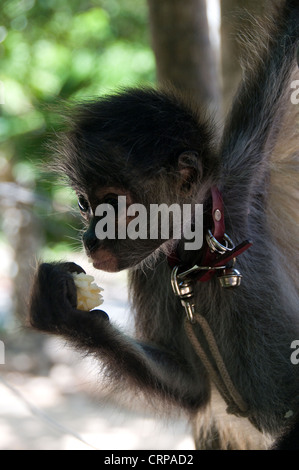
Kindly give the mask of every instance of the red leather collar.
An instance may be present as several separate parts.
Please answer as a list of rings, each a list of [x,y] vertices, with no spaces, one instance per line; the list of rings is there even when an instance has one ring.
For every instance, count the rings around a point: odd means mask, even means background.
[[[205,266],[214,268],[227,265],[235,258],[239,256],[252,246],[252,241],[246,240],[221,256],[216,252],[211,251],[206,241],[204,241],[204,252],[200,266],[205,267]],[[218,188],[214,186],[211,188],[212,206],[212,213],[213,227],[211,231],[213,236],[218,242],[222,243],[225,235],[225,222],[223,200],[222,195]],[[208,270],[206,271],[202,271],[196,275],[195,280],[201,282],[205,282],[211,279],[215,274],[215,270]],[[168,262],[171,268],[178,266],[183,266],[176,252],[175,252],[168,256]]]
[[[212,232],[214,237],[220,242],[223,240],[225,232],[225,226],[224,211],[222,194],[217,187],[211,187],[212,205],[212,215],[214,226]]]

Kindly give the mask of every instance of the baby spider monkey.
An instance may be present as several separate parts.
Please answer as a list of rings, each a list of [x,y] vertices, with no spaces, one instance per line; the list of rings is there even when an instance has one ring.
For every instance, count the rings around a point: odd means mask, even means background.
[[[265,39],[253,65],[248,66],[225,123],[221,141],[217,143],[212,123],[186,99],[170,90],[130,89],[78,106],[71,127],[59,141],[56,168],[65,175],[78,195],[79,208],[88,225],[83,237],[85,249],[95,268],[113,272],[128,269],[131,303],[135,315],[136,337],[131,338],[115,327],[102,310],[87,312],[76,309],[76,292],[71,272],[83,272],[80,267],[71,263],[41,264],[36,272],[30,303],[29,323],[35,329],[64,337],[80,350],[96,357],[107,368],[110,382],[141,391],[151,400],[156,399],[187,411],[193,421],[197,448],[248,448],[241,433],[232,426],[226,428],[227,418],[218,415],[213,406],[216,387],[231,412],[241,417],[235,420],[252,426],[276,440],[275,448],[298,448],[299,368],[290,360],[292,342],[299,338],[298,178],[299,174],[298,107],[292,104],[292,85],[298,76],[299,16],[299,1],[285,0],[267,23]],[[144,236],[135,239],[118,237],[101,239],[96,234],[97,223],[102,220],[97,214],[97,207],[105,203],[115,211],[120,197],[124,197],[128,207],[138,203],[150,211],[152,205],[190,205],[191,220],[196,203],[203,206],[203,246],[197,250],[186,249],[185,238],[173,239],[171,227],[169,238]],[[184,286],[191,295],[182,306],[182,274],[195,267],[199,269]],[[219,386],[219,360],[224,366],[224,387]],[[206,333],[209,327],[215,345],[212,352]],[[135,217],[129,214],[125,220],[127,226]],[[190,310],[187,318],[184,305]],[[178,288],[175,296],[172,285]]]

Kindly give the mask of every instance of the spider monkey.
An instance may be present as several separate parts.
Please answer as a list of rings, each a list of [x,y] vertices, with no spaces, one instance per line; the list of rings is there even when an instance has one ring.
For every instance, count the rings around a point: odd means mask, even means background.
[[[99,239],[95,232],[101,217],[96,215],[97,205],[108,204],[116,209],[118,196],[125,196],[128,206],[138,202],[148,208],[153,204],[203,205],[203,230],[206,234],[213,224],[213,187],[221,195],[226,232],[234,243],[251,240],[252,246],[235,259],[244,279],[237,289],[226,289],[221,286],[215,268],[193,282],[195,310],[208,322],[232,382],[247,406],[245,420],[277,441],[273,448],[298,448],[299,368],[290,361],[292,342],[299,338],[298,238],[298,128],[299,110],[291,103],[292,83],[298,71],[297,56],[299,41],[299,0],[285,0],[266,27],[265,39],[253,63],[246,67],[243,79],[226,120],[221,141],[216,140],[213,123],[185,97],[169,90],[129,89],[78,106],[70,128],[59,140],[55,168],[66,176],[77,194],[79,207],[87,225],[83,238],[85,249],[95,268],[113,272],[128,269],[130,296],[135,314],[136,338],[131,338],[112,325],[107,314],[103,310],[83,311],[76,309],[76,291],[71,272],[82,272],[82,268],[72,263],[42,263],[36,272],[30,301],[29,326],[44,332],[62,336],[80,350],[93,355],[106,366],[110,382],[141,391],[151,399],[156,396],[163,404],[168,403],[186,411],[193,420],[198,448],[238,448],[232,427],[226,433],[213,410],[214,385],[206,366],[199,358],[185,331],[185,311],[180,300],[172,291],[171,275],[174,264],[183,272],[194,266],[206,266],[204,256],[214,257],[214,266],[228,255],[213,254],[205,239],[201,250],[186,250],[184,239],[140,238]],[[193,330],[204,351],[208,349],[200,326],[195,324]],[[222,233],[218,242],[226,248]],[[200,417],[209,415],[200,426]],[[135,218],[127,217],[126,224]]]

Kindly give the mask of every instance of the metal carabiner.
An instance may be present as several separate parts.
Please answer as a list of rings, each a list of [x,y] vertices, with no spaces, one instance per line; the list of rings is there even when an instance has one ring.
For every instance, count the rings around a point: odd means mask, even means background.
[[[171,284],[173,291],[176,296],[180,298],[181,303],[185,310],[188,319],[191,323],[195,323],[194,317],[195,313],[194,292],[194,288],[193,281],[189,278],[185,278],[182,280],[179,279],[178,272],[179,267],[177,266],[172,270],[171,280]]]

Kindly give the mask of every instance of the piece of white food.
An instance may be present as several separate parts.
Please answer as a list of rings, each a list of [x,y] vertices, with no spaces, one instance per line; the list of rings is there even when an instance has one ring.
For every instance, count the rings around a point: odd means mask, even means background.
[[[82,310],[88,311],[100,306],[103,302],[103,298],[101,292],[104,290],[96,284],[93,276],[82,273],[78,274],[73,272],[74,281],[76,286],[77,292],[77,309]]]

